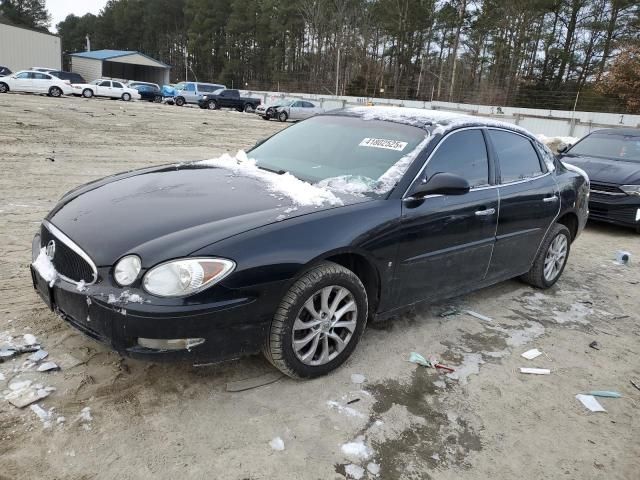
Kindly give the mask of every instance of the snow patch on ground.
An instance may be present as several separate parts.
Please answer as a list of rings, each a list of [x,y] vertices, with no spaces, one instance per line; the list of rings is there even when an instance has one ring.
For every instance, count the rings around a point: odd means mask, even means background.
[[[364,475],[365,471],[364,468],[354,464],[349,464],[345,466],[345,471],[347,478],[352,478],[356,480],[360,480]]]
[[[354,441],[346,443],[341,446],[341,450],[346,457],[352,459],[365,460],[371,457],[372,453],[371,449],[364,443],[364,437],[359,435]]]
[[[40,249],[40,253],[36,259],[32,264],[34,268],[40,275],[44,280],[48,282],[50,287],[53,287],[58,276],[58,274],[54,266],[49,258],[46,253],[46,249],[44,247]]]
[[[552,312],[555,320],[558,324],[571,323],[589,324],[588,316],[593,314],[594,310],[588,305],[581,303],[575,303],[570,306],[569,310],[562,311],[557,309],[553,309]]]
[[[285,448],[284,441],[279,437],[274,437],[269,443],[270,447],[274,450],[279,451],[283,451]]]
[[[364,414],[357,410],[351,407],[342,405],[335,401],[327,401],[327,406],[331,409],[335,409],[340,413],[352,417],[363,418],[367,418]]]
[[[471,375],[479,373],[479,365],[484,363],[481,353],[465,353],[464,355],[462,364],[457,367],[455,372],[448,373],[446,377],[459,381],[460,384],[464,385],[468,383],[467,378]]]
[[[198,162],[199,164],[231,170],[236,175],[240,175],[257,179],[267,184],[268,191],[287,196],[296,204],[300,206],[321,206],[326,203],[330,205],[343,205],[342,201],[327,189],[319,186],[312,185],[297,178],[289,173],[279,174],[263,170],[257,167],[255,160],[249,159],[244,151],[240,150],[235,157],[225,154],[217,158]]]

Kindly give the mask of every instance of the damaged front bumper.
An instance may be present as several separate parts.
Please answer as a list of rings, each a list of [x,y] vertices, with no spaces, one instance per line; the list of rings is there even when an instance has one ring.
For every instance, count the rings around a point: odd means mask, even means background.
[[[640,197],[635,195],[605,196],[592,193],[589,202],[589,218],[593,220],[601,221],[629,227],[633,227],[640,230]]]
[[[156,361],[170,361],[183,360],[195,363],[215,362],[259,352],[267,333],[271,318],[253,297],[242,296],[234,298],[230,295],[205,303],[196,303],[188,298],[170,299],[159,299],[131,289],[118,289],[99,284],[82,288],[59,277],[52,286],[31,266],[33,286],[46,304],[65,321],[92,338],[111,347],[122,355]]]

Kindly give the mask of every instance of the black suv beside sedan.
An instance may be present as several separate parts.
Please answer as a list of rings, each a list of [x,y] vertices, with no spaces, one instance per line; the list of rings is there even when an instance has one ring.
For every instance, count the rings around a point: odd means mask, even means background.
[[[247,152],[200,162],[153,167],[116,175],[84,185],[64,195],[43,222],[33,242],[32,282],[44,301],[67,322],[124,354],[151,359],[183,359],[193,362],[217,361],[262,351],[272,364],[291,377],[308,378],[325,374],[341,365],[355,349],[369,321],[392,317],[417,304],[459,295],[518,276],[535,287],[550,288],[561,277],[573,242],[586,224],[589,181],[581,172],[565,166],[530,133],[513,125],[453,113],[403,108],[360,107],[318,115],[281,131]]]
[[[599,130],[589,134],[571,147],[561,146],[559,150],[562,160],[583,169],[589,176],[591,183],[589,206],[591,219],[607,222],[634,228],[640,233],[640,129],[630,129],[609,129]]]

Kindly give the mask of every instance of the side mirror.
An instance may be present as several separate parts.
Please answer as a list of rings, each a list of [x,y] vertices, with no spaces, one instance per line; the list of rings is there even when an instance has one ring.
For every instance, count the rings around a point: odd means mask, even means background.
[[[422,198],[428,195],[438,194],[445,195],[460,195],[468,193],[470,189],[470,186],[467,180],[458,175],[450,173],[436,173],[425,182],[418,185],[413,189],[411,196],[414,198]]]
[[[571,146],[564,143],[560,143],[557,147],[557,152],[560,153],[565,153],[570,147]]]

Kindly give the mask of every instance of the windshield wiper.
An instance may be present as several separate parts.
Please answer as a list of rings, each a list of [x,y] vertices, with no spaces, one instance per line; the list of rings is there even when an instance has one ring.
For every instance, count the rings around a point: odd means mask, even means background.
[[[259,165],[256,164],[257,167],[266,171],[267,171],[278,174],[278,175],[282,175],[287,172],[284,171],[286,170],[278,170],[272,169]]]

